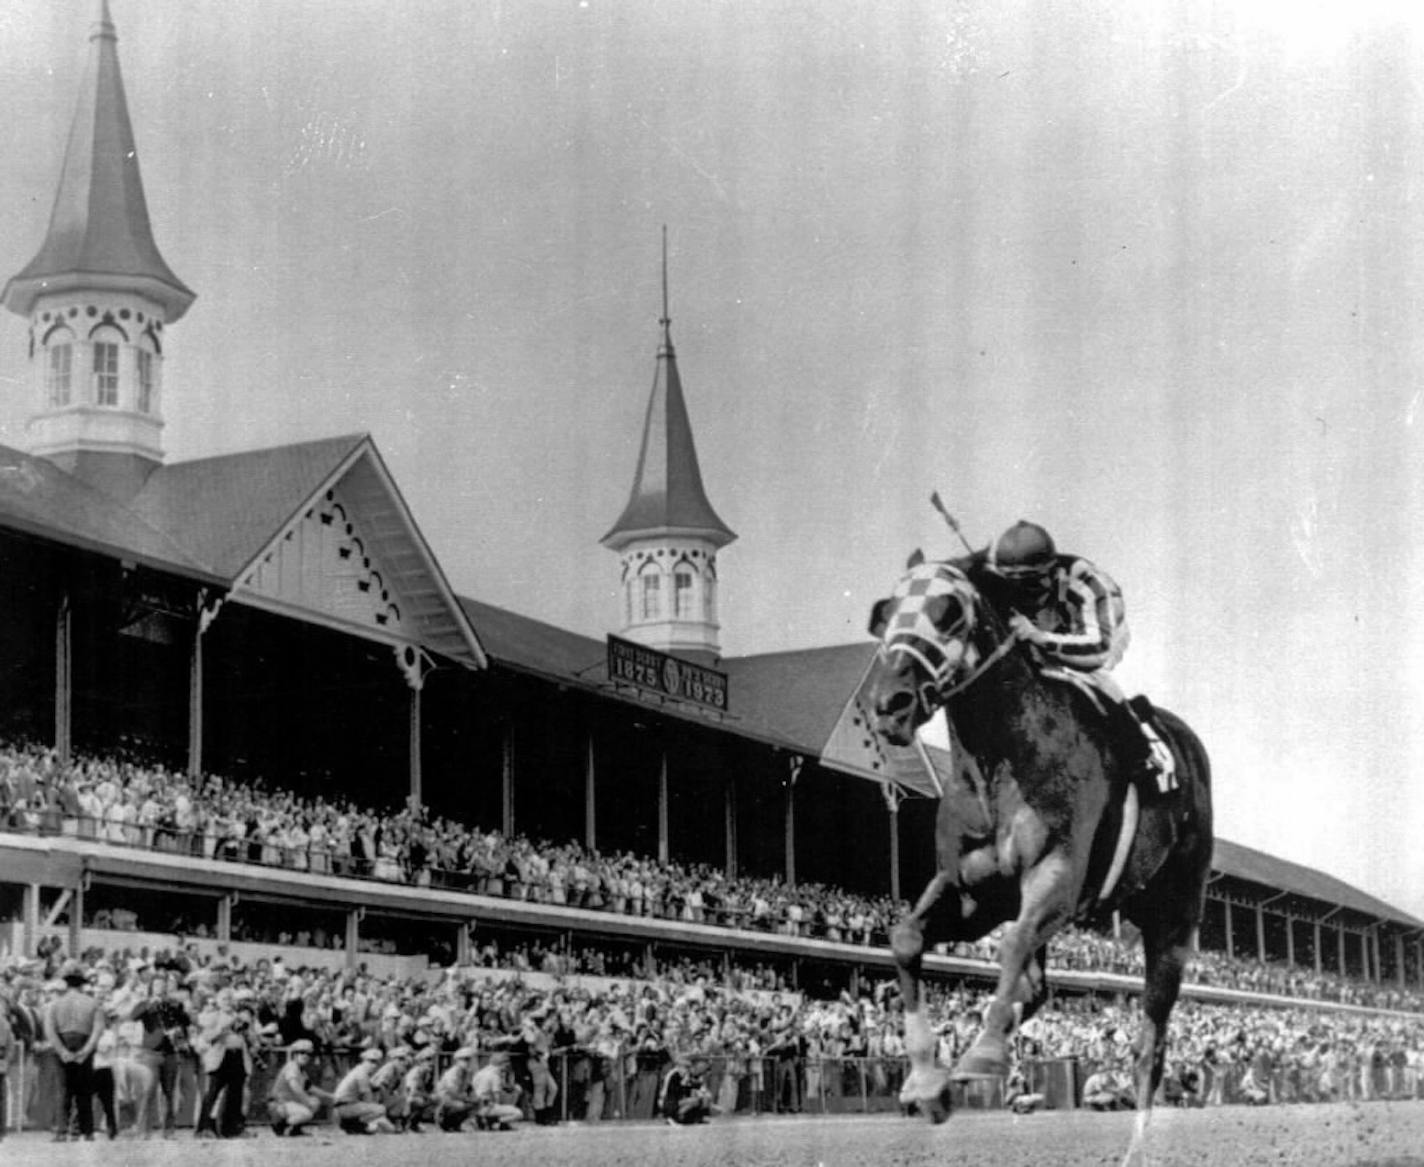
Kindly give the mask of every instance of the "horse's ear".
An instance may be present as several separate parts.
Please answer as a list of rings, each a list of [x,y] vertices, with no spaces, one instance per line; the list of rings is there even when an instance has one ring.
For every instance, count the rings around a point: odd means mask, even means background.
[[[907,560],[906,565],[906,569],[912,569],[919,566],[925,562],[925,557],[922,549],[916,548],[911,554]]]
[[[872,608],[868,625],[869,634],[873,637],[880,638],[888,622],[888,616],[891,603],[891,598],[885,598],[876,602]]]

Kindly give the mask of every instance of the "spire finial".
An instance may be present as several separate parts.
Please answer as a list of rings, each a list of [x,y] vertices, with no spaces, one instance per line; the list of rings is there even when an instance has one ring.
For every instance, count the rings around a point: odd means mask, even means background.
[[[99,14],[90,36],[91,40],[102,37],[116,40],[116,30],[111,17],[109,6],[109,0],[99,0]]]
[[[667,227],[665,223],[662,228],[662,277],[663,313],[659,322],[664,328],[666,334],[670,327],[670,318],[668,304],[668,268]]]

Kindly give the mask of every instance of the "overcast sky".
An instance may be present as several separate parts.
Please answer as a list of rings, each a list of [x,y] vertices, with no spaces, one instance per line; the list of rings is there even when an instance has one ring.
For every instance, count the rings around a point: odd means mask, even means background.
[[[957,549],[926,500],[938,489],[976,543],[1027,516],[1118,578],[1135,634],[1120,678],[1191,720],[1214,757],[1221,834],[1328,871],[1424,917],[1424,461],[1420,430],[1424,28],[1406,4],[1148,3],[928,3],[411,0],[111,0],[154,232],[167,261],[200,298],[170,334],[164,376],[170,459],[369,430],[457,591],[597,637],[617,628],[617,558],[597,544],[627,501],[658,340],[660,227],[669,226],[672,328],[710,500],[740,539],[721,553],[723,650],[732,655],[853,641],[915,545],[942,556]],[[7,100],[0,174],[0,276],[18,271],[43,238],[98,0],[11,0],[0,9],[0,71]],[[29,383],[22,320],[0,320],[0,442],[22,446]]]

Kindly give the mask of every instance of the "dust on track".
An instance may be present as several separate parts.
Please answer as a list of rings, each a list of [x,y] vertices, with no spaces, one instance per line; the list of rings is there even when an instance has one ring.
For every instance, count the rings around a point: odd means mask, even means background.
[[[733,1119],[687,1128],[648,1124],[576,1124],[503,1133],[353,1137],[319,1132],[300,1140],[279,1140],[264,1130],[255,1138],[228,1142],[196,1141],[187,1132],[170,1141],[120,1140],[57,1144],[41,1133],[10,1136],[0,1146],[0,1160],[17,1164],[111,1167],[249,1167],[374,1167],[378,1164],[459,1165],[493,1163],[505,1167],[621,1167],[625,1164],[652,1164],[658,1167],[969,1167],[1083,1167],[1118,1164],[1132,1132],[1134,1114],[1077,1111],[1015,1116],[1004,1113],[960,1113],[940,1127],[893,1116]],[[1160,1167],[1424,1167],[1424,1102],[1155,1111],[1148,1139],[1151,1164]]]

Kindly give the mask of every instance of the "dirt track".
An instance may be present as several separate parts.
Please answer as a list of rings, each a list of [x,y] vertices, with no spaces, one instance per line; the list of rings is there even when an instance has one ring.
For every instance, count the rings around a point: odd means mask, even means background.
[[[242,1142],[196,1142],[186,1133],[173,1141],[55,1144],[39,1133],[10,1137],[0,1146],[0,1158],[13,1164],[97,1164],[103,1167],[146,1167],[150,1164],[259,1164],[264,1167],[363,1167],[367,1164],[445,1164],[494,1163],[510,1167],[546,1167],[550,1164],[608,1167],[636,1162],[671,1167],[806,1165],[810,1167],[995,1167],[1117,1164],[1130,1136],[1133,1115],[1074,1112],[1015,1117],[1004,1114],[961,1113],[939,1128],[897,1117],[730,1120],[696,1128],[611,1124],[523,1130],[507,1134],[420,1135],[361,1138],[325,1134],[292,1141],[274,1139],[268,1132]],[[1424,1167],[1424,1103],[1358,1105],[1157,1112],[1149,1139],[1152,1167],[1244,1167],[1248,1165],[1341,1167]]]

